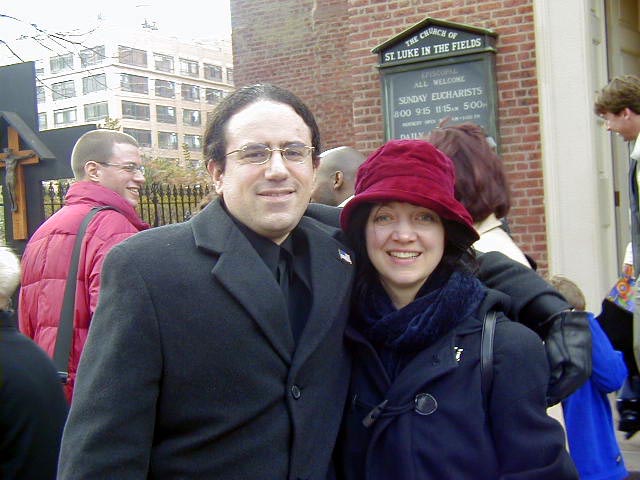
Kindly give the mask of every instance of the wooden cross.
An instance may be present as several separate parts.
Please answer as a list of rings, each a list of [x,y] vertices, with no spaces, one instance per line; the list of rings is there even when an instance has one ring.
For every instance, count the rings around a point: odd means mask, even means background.
[[[32,150],[20,150],[20,139],[17,130],[9,125],[7,128],[8,147],[4,149],[0,156],[0,168],[4,167],[6,169],[5,176],[5,185],[11,204],[13,232],[13,240],[23,240],[28,238],[27,208],[23,166],[39,163],[39,156]]]

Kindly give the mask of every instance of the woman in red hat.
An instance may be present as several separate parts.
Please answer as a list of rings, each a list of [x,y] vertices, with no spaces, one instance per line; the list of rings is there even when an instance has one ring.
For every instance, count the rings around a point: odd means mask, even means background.
[[[561,426],[546,414],[546,396],[549,374],[543,344],[534,332],[502,315],[508,301],[503,294],[488,289],[474,276],[475,260],[469,247],[478,237],[468,211],[454,198],[454,167],[450,159],[427,142],[416,140],[392,140],[372,154],[359,169],[354,196],[341,213],[341,224],[355,249],[358,268],[352,321],[346,332],[354,357],[352,383],[339,452],[341,477],[347,479],[417,479],[423,480],[470,479],[578,479],[577,474],[565,447]],[[482,327],[495,311],[497,319],[492,342],[487,342],[490,330]],[[487,361],[481,371],[481,343]]]

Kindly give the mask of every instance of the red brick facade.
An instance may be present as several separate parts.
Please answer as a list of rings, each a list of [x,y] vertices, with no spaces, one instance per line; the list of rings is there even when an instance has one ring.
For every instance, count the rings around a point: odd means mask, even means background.
[[[509,217],[516,242],[537,261],[542,271],[546,270],[547,260],[536,70],[534,25],[532,0],[306,0],[231,0],[235,84],[239,86],[262,81],[274,83],[290,89],[304,100],[316,115],[323,139],[323,149],[347,144],[367,154],[384,142],[381,83],[377,67],[378,57],[370,50],[428,17],[489,29],[497,33],[496,73],[498,92],[498,118],[501,153],[510,179],[513,199]]]

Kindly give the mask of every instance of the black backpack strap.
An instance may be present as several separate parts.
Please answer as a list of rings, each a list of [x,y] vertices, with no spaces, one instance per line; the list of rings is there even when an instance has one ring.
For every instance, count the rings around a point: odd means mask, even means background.
[[[83,220],[78,231],[72,254],[62,305],[55,346],[53,360],[56,367],[62,383],[66,383],[68,378],[68,368],[70,357],[73,334],[73,326],[77,278],[79,259],[83,241],[88,224],[97,213],[103,210],[116,210],[114,207],[106,206],[92,208]]]
[[[496,319],[496,311],[489,311],[484,316],[481,339],[480,358],[481,383],[483,407],[486,413],[488,405],[489,397],[491,390],[493,378],[493,343],[495,331]]]

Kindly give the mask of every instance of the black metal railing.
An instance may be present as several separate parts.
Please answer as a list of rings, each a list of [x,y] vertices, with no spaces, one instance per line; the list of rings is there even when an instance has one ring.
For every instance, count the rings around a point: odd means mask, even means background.
[[[167,185],[154,183],[142,186],[140,199],[137,210],[143,220],[154,227],[173,223],[177,223],[187,220],[200,209],[200,204],[211,192],[211,187],[207,185]],[[45,219],[49,217],[64,206],[64,198],[71,183],[67,181],[43,182],[43,191]]]

